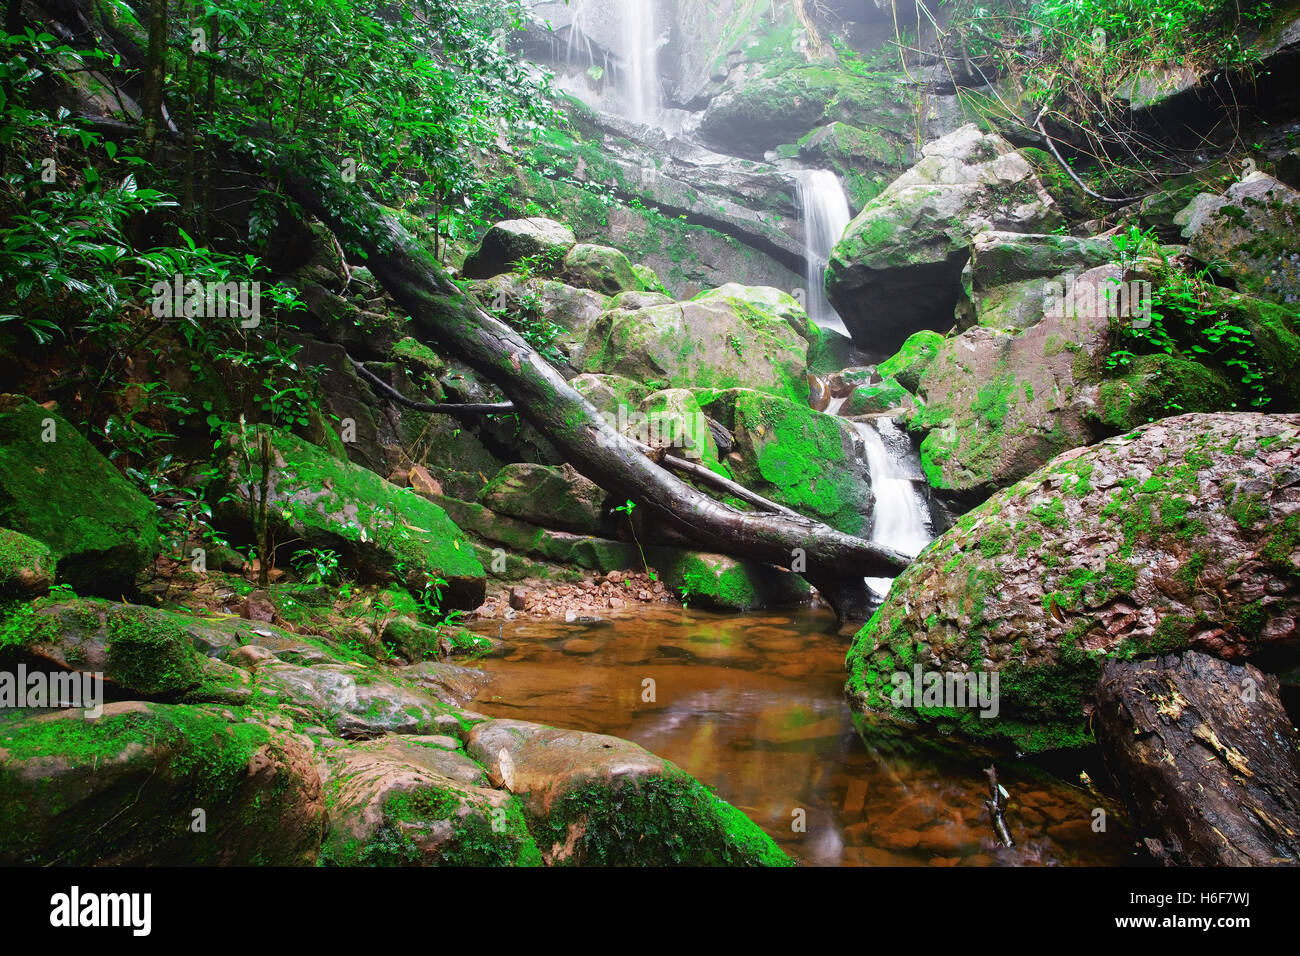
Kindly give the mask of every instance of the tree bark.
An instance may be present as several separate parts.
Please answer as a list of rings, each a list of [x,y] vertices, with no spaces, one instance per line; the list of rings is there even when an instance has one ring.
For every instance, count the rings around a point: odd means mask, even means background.
[[[1278,696],[1279,681],[1249,665],[1236,665],[1192,651],[1155,660],[1107,662],[1099,682],[1094,726],[1107,763],[1152,854],[1166,865],[1271,865],[1300,863],[1300,742]]]
[[[798,570],[820,591],[843,621],[864,619],[869,605],[864,576],[893,576],[907,565],[907,559],[895,551],[840,532],[805,517],[741,512],[709,497],[646,458],[638,446],[611,427],[588,402],[513,329],[481,309],[451,281],[438,263],[393,220],[334,172],[318,167],[306,174],[300,165],[280,170],[287,192],[363,255],[372,274],[410,315],[419,336],[447,350],[499,386],[520,413],[582,473],[609,491],[629,497],[670,528],[700,548]]]

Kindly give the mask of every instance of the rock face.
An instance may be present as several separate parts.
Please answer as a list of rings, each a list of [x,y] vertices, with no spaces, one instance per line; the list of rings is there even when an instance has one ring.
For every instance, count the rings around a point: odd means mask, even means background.
[[[327,817],[321,782],[305,739],[275,730],[238,712],[213,708],[123,702],[108,704],[99,719],[84,718],[80,711],[17,714],[0,721],[0,861],[7,865],[310,865],[315,859]],[[205,832],[192,831],[196,809],[204,812]]]
[[[160,549],[154,503],[132,487],[94,447],[60,416],[19,395],[0,395],[0,525],[33,538],[47,547],[58,564],[60,578],[84,593],[110,593],[130,588],[135,574],[149,564]]]
[[[960,277],[972,237],[982,231],[1050,232],[1063,220],[1028,163],[1005,139],[969,124],[924,147],[922,159],[881,193],[853,220],[832,253],[827,272],[827,294],[860,348],[889,352],[898,347],[912,333],[921,329],[943,331],[950,328],[960,286]]]
[[[598,534],[605,524],[603,507],[606,496],[604,491],[567,464],[558,468],[524,463],[506,465],[479,493],[480,503],[498,513],[537,524],[582,534]]]
[[[1192,651],[1145,661],[1108,661],[1100,678],[1095,726],[1109,768],[1144,834],[1146,846],[1156,860],[1167,865],[1218,866],[1265,866],[1300,863],[1300,741],[1278,696],[1278,680],[1247,664],[1236,665]]]
[[[1070,451],[961,518],[896,580],[886,602],[857,636],[849,654],[849,693],[856,708],[953,728],[967,735],[1011,740],[1023,750],[1043,750],[1083,745],[1091,741],[1086,715],[1104,659],[1131,659],[1189,648],[1229,660],[1255,659],[1274,668],[1300,654],[1300,416],[1241,413],[1188,415],[1167,419],[1097,445]],[[996,673],[1000,681],[1000,710],[996,719],[979,718],[973,711],[893,707],[891,676],[914,668],[938,672]]]
[[[1257,171],[1247,175],[1218,196],[1206,193],[1197,196],[1175,219],[1195,256],[1233,280],[1239,289],[1281,303],[1294,304],[1300,300],[1300,194],[1267,174]]]
[[[602,315],[592,328],[585,347],[583,372],[619,375],[657,390],[670,387],[703,388],[748,387],[806,403],[809,388],[804,377],[807,363],[807,344],[781,316],[738,299],[708,299],[647,307],[635,311],[613,310]]]
[[[561,223],[542,218],[501,221],[491,227],[485,235],[478,250],[467,258],[462,271],[467,278],[484,279],[507,272],[522,260],[537,257],[547,266],[557,266],[577,241],[572,231]]]
[[[515,720],[490,720],[473,726],[466,741],[468,754],[486,767],[490,781],[518,796],[544,861],[549,865],[785,865],[785,856],[757,826],[679,769],[629,741],[603,735],[558,729]]]
[[[448,582],[443,606],[471,609],[481,604],[485,591],[485,574],[467,540],[439,506],[407,489],[395,487],[361,466],[333,458],[326,451],[272,428],[273,470],[269,486],[268,520],[280,539],[299,538],[305,547],[326,547],[343,553],[345,564],[364,576],[379,581],[395,579],[419,589],[439,576]],[[229,427],[225,436],[224,483],[218,513],[228,526],[248,528],[255,489],[260,487],[262,471],[254,432]]]

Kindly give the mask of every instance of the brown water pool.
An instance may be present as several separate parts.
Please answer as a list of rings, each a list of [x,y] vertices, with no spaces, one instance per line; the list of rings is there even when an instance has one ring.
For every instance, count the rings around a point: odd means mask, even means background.
[[[749,815],[792,856],[811,865],[1120,865],[1137,863],[1132,832],[1113,804],[1083,786],[1006,757],[997,759],[998,776],[1011,795],[1007,818],[1015,848],[997,845],[985,810],[987,757],[938,755],[905,733],[884,733],[866,743],[855,730],[842,692],[847,639],[827,632],[834,618],[818,610],[730,615],[664,606],[590,622],[535,621],[481,622],[475,629],[504,641],[503,647],[478,665],[493,678],[471,705],[486,714],[610,734],[630,739],[683,768]],[[1106,811],[1104,833],[1094,828],[1097,807]],[[645,701],[647,680],[653,681],[654,701]]]

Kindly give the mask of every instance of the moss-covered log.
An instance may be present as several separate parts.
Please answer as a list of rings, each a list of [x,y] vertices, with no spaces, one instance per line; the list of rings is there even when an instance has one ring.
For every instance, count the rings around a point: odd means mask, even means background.
[[[289,194],[329,225],[365,259],[372,273],[411,316],[418,335],[462,360],[499,386],[526,420],[554,444],[579,471],[608,490],[631,497],[668,526],[701,548],[802,570],[844,620],[864,618],[867,598],[863,576],[894,575],[908,563],[901,554],[802,517],[742,512],[718,502],[679,479],[645,456],[637,445],[612,428],[584,398],[513,329],[484,310],[454,284],[434,258],[394,220],[354,188],[345,189],[337,175],[318,167],[312,172],[284,169],[283,180]]]

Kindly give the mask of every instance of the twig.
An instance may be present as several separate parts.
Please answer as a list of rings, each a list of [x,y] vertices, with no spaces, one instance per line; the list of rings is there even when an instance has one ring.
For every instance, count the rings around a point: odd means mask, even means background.
[[[995,766],[991,766],[983,771],[988,778],[990,798],[984,805],[989,810],[995,835],[1004,846],[1013,847],[1014,843],[1010,835],[1004,816],[1008,795],[1005,789],[999,784]]]

